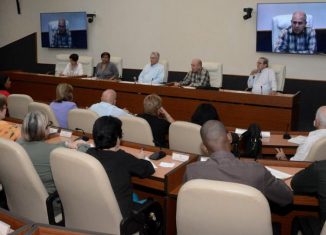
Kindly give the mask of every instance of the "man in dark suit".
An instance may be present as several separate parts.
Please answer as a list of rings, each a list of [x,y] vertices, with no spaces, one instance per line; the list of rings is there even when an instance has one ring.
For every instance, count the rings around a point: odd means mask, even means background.
[[[297,229],[301,230],[305,234],[320,234],[321,229],[326,219],[326,160],[322,161],[315,162],[305,169],[297,173],[293,178],[291,182],[291,186],[294,192],[298,194],[308,194],[317,196],[319,201],[320,219],[308,217],[304,218],[297,218],[294,224],[293,229]],[[292,232],[296,234],[296,230]]]
[[[234,157],[230,150],[230,145],[224,125],[220,121],[212,120],[205,123],[202,127],[200,131],[203,143],[210,154],[210,158],[205,162],[196,162],[188,165],[185,174],[185,181],[188,181],[192,179],[207,179],[224,181],[229,182],[239,183],[251,186],[259,190],[265,195],[267,199],[279,205],[284,206],[292,202],[293,195],[291,189],[282,181],[277,179],[262,165],[253,161],[242,161]]]

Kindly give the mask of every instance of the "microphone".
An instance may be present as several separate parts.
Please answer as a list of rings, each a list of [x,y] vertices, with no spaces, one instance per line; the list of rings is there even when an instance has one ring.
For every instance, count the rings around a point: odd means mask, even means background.
[[[283,139],[291,139],[291,136],[288,132],[289,124],[287,124],[286,129],[286,131],[283,135]]]
[[[135,85],[137,83],[137,79],[135,75],[133,78],[134,82]]]
[[[83,135],[80,137],[79,137],[73,141],[75,141],[81,139],[84,141],[88,141],[89,139],[88,135],[87,137],[86,134],[83,129],[79,128],[75,128],[75,130],[79,131],[83,131],[82,132]]]
[[[261,94],[263,94],[263,86],[261,86]]]
[[[154,79],[153,77],[151,80],[151,86]]]

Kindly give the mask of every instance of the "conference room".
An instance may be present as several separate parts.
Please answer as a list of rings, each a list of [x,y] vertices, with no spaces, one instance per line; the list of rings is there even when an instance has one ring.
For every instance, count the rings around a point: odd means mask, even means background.
[[[105,1],[86,2],[82,1],[48,1],[36,2],[29,0],[15,1],[3,0],[1,6],[0,75],[10,77],[11,86],[8,90],[13,98],[17,93],[28,96],[27,100],[15,103],[7,99],[8,112],[4,121],[12,128],[5,135],[11,135],[12,129],[19,128],[27,112],[32,110],[28,103],[44,107],[57,99],[56,92],[58,84],[70,84],[73,88],[73,101],[76,105],[75,119],[68,121],[66,126],[62,126],[48,113],[48,119],[52,121],[53,137],[57,141],[72,141],[81,136],[87,136],[93,139],[92,132],[93,124],[98,116],[87,113],[92,105],[100,102],[103,92],[109,89],[116,91],[116,107],[127,110],[132,115],[144,113],[144,98],[152,94],[159,94],[164,108],[174,120],[169,127],[188,126],[187,132],[183,133],[179,130],[165,134],[171,145],[161,149],[152,137],[146,137],[146,131],[151,131],[146,122],[130,123],[128,118],[121,118],[123,134],[121,144],[123,150],[136,156],[142,151],[148,157],[154,152],[164,151],[166,156],[159,160],[151,160],[157,167],[153,176],[145,179],[132,178],[133,191],[142,199],[151,197],[161,205],[163,216],[163,234],[182,234],[178,209],[179,192],[184,184],[184,174],[188,165],[208,154],[202,149],[201,126],[191,123],[191,118],[199,104],[209,103],[218,111],[219,119],[230,132],[241,133],[253,123],[257,123],[263,133],[261,151],[257,162],[290,175],[284,180],[289,186],[293,175],[310,165],[315,160],[303,161],[291,161],[301,141],[316,129],[314,122],[317,109],[324,105],[325,70],[324,61],[324,28],[322,24],[326,9],[325,3],[274,2],[210,1],[201,2],[189,1],[153,1],[144,0],[133,2]],[[307,26],[315,29],[317,49],[313,54],[303,53],[272,52],[273,38],[273,17],[281,15],[293,15],[295,11],[305,12],[309,17]],[[279,234],[290,234],[293,219],[298,216],[319,218],[319,201],[316,195],[302,195],[294,194],[293,203],[285,208],[267,207],[271,221],[278,224]],[[260,57],[268,58],[268,68],[274,70],[278,88],[272,93],[247,91],[249,74],[257,68]],[[193,59],[200,59],[202,68],[208,71],[210,78],[210,86],[170,86],[183,80],[192,69]],[[149,83],[138,82],[141,73],[152,61],[153,52],[159,53],[158,63],[164,72],[162,84],[155,84],[152,76]],[[102,52],[110,52],[110,62],[117,68],[118,74],[114,79],[97,78],[97,65],[103,63]],[[71,46],[50,46],[55,33],[60,32],[56,25],[65,18],[66,36],[70,34]],[[81,76],[59,75],[70,62],[69,57],[77,53],[84,72]],[[287,157],[286,161],[276,160],[277,149],[281,148]],[[26,107],[19,117],[14,115],[15,108],[19,109],[24,103]],[[191,229],[190,225],[206,224],[189,220],[184,223]],[[93,230],[87,227],[69,226],[74,229]],[[33,224],[46,222],[25,218]],[[242,155],[239,161],[247,161],[247,156]],[[92,230],[97,232],[111,233],[107,231]],[[184,143],[179,144],[177,138],[181,139]],[[248,12],[248,8],[252,9],[250,17]],[[288,141],[288,137],[297,139]]]

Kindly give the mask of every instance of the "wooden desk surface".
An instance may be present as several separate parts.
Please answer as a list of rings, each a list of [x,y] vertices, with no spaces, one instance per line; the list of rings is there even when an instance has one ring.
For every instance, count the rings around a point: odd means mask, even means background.
[[[213,90],[185,89],[173,87],[161,86],[153,86],[141,84],[120,83],[103,80],[96,80],[73,78],[58,77],[47,75],[22,72],[5,72],[11,77],[12,83],[11,93],[24,93],[30,95],[34,100],[46,102],[52,102],[55,98],[55,90],[58,83],[70,83],[74,88],[74,98],[79,107],[88,107],[92,104],[99,102],[102,92],[106,89],[115,89],[118,95],[117,102],[118,106],[127,108],[132,113],[143,113],[143,100],[146,95],[156,93],[162,97],[164,106],[173,117],[177,120],[184,120],[189,121],[193,113],[199,104],[206,102],[212,104],[217,108],[220,117],[223,123],[228,126],[236,126],[244,128],[248,127],[250,123],[259,123],[263,129],[270,130],[284,130],[289,124],[291,129],[296,129],[300,94],[288,94],[266,95],[254,94],[250,92],[226,90],[222,89],[218,91]]]

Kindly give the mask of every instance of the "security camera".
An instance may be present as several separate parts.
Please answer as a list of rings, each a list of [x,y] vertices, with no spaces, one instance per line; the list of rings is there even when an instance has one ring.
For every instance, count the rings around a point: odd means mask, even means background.
[[[96,17],[96,14],[87,14],[88,22],[91,23],[93,22],[95,17]]]
[[[243,8],[243,11],[246,13],[243,17],[244,20],[246,20],[252,17],[252,14],[251,16],[253,9],[254,8]]]

